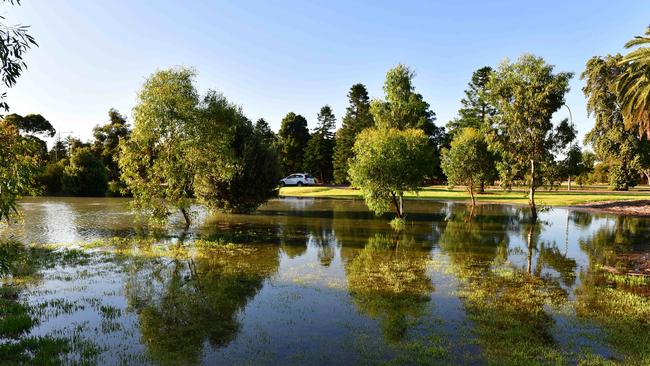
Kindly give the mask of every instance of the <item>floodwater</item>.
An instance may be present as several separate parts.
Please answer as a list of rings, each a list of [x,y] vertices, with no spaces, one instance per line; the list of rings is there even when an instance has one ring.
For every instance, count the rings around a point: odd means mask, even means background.
[[[344,200],[284,198],[272,201],[252,215],[209,214],[197,209],[194,226],[185,231],[176,215],[164,230],[148,230],[128,208],[128,200],[105,198],[33,198],[22,201],[23,222],[4,229],[0,235],[4,242],[46,244],[44,253],[33,251],[16,257],[20,264],[7,267],[3,284],[21,287],[16,301],[28,305],[35,320],[26,330],[0,340],[0,345],[34,337],[62,339],[70,345],[56,357],[64,363],[117,364],[254,364],[471,364],[642,364],[650,361],[648,281],[642,276],[625,276],[631,254],[650,252],[650,220],[557,208],[541,213],[539,224],[529,225],[525,207],[483,204],[472,210],[462,203],[407,201],[406,206],[408,225],[401,233],[391,230],[388,217],[374,217],[359,200]]]

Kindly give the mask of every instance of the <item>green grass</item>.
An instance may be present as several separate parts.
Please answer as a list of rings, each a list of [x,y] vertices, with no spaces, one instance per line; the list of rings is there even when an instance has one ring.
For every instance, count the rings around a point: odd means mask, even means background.
[[[536,194],[536,201],[538,205],[555,206],[569,206],[586,203],[612,201],[650,199],[650,192],[637,189],[626,192],[617,192],[609,191],[602,187],[588,187],[590,190],[577,190],[567,191],[562,188],[553,191],[539,190]],[[283,187],[280,192],[280,196],[291,197],[349,198],[361,198],[359,190],[349,188],[333,187]],[[464,201],[469,201],[469,194],[461,189],[450,190],[443,186],[426,187],[418,194],[410,192],[406,194],[406,198],[421,199]],[[477,195],[477,200],[483,202],[518,204],[527,204],[526,192],[522,189],[517,189],[509,192],[495,189],[486,191],[486,193]]]

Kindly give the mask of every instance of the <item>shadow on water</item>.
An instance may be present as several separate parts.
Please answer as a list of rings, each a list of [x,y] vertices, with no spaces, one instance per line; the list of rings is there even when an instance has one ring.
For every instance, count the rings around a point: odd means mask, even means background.
[[[3,309],[0,318],[0,361],[17,363],[45,359],[50,363],[145,364],[303,364],[347,364],[392,362],[398,364],[505,364],[650,363],[650,317],[649,284],[645,276],[631,276],[627,273],[649,249],[650,229],[649,220],[558,209],[543,213],[541,223],[530,225],[525,208],[503,205],[481,205],[472,210],[463,204],[422,201],[407,201],[408,223],[403,233],[392,231],[385,218],[375,218],[359,200],[278,199],[264,206],[254,215],[209,214],[197,209],[197,226],[181,231],[174,218],[166,229],[153,232],[137,225],[124,199],[92,199],[40,198],[24,201],[25,221],[0,233],[6,243],[0,249]],[[15,241],[44,244],[28,247]]]

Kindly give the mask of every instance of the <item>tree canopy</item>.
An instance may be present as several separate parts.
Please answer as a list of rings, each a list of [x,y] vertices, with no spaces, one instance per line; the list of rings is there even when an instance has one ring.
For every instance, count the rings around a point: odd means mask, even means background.
[[[154,217],[161,218],[168,216],[168,207],[175,207],[181,210],[188,225],[190,221],[188,210],[193,191],[194,165],[196,159],[192,136],[197,126],[199,97],[193,82],[195,71],[185,68],[173,68],[155,72],[145,82],[138,94],[138,101],[134,109],[134,128],[130,139],[121,145],[121,156],[119,162],[123,178],[134,198],[134,205],[138,208],[146,210]]]
[[[484,129],[489,123],[489,117],[496,115],[496,110],[486,99],[486,86],[494,69],[488,66],[480,68],[473,72],[471,80],[468,84],[468,88],[464,91],[465,96],[461,101],[462,106],[458,112],[458,117],[448,123],[447,128],[450,134],[455,134],[455,132],[462,132],[464,128],[470,127],[479,130]]]
[[[307,121],[303,116],[290,112],[283,118],[279,132],[280,142],[280,152],[282,168],[284,174],[290,174],[298,172],[303,168],[305,151],[310,137],[309,131],[307,127]]]
[[[443,149],[441,162],[443,171],[447,177],[450,186],[459,185],[464,185],[468,191],[471,197],[472,205],[475,205],[475,190],[480,187],[482,181],[489,179],[492,173],[494,164],[486,142],[481,132],[474,128],[468,127],[456,133],[456,137],[452,140],[450,149]]]
[[[404,213],[402,201],[404,192],[409,191],[418,192],[430,168],[433,151],[424,132],[420,129],[411,129],[399,130],[395,128],[373,128],[362,131],[358,136],[354,148],[354,158],[350,160],[349,176],[354,187],[359,188],[369,209],[379,215],[389,211],[392,204],[398,218],[404,218]]]
[[[336,126],[336,119],[329,105],[325,105],[321,109],[317,117],[318,123],[310,138],[305,151],[305,155],[304,170],[319,178],[320,182],[324,183],[333,181],[333,157],[335,142],[335,137],[334,130]]]
[[[594,117],[595,122],[594,127],[585,135],[585,142],[591,144],[599,160],[610,163],[609,176],[610,189],[618,190],[625,190],[634,185],[640,142],[637,132],[626,129],[623,114],[620,107],[620,97],[616,88],[618,75],[625,71],[625,65],[622,61],[622,55],[609,55],[604,57],[592,57],[587,63],[586,68],[581,77],[585,82],[583,89],[587,102],[587,112]]]
[[[36,185],[36,178],[39,166],[39,160],[36,154],[38,147],[33,140],[25,138],[19,134],[18,128],[14,125],[2,120],[0,122],[0,221],[4,219],[9,221],[11,215],[18,214],[16,200],[26,194],[34,194],[38,192]]]
[[[7,88],[11,88],[16,84],[17,80],[27,67],[26,63],[23,55],[33,46],[39,46],[33,37],[28,31],[30,26],[22,25],[10,25],[6,24],[4,16],[0,18],[0,61],[2,61],[0,65],[0,79]],[[9,106],[5,100],[7,93],[3,91],[0,95],[0,108],[8,112]],[[13,5],[20,5],[20,0],[10,0],[9,3]]]
[[[352,156],[354,143],[357,136],[361,131],[374,125],[374,121],[370,111],[370,103],[368,93],[364,84],[358,83],[352,86],[347,95],[349,99],[349,104],[346,109],[346,113],[342,120],[342,126],[336,133],[336,141],[333,156],[333,173],[335,183],[340,184],[348,183],[348,161]]]
[[[569,90],[569,83],[572,73],[563,72],[554,73],[554,67],[546,63],[542,58],[526,54],[514,62],[504,61],[491,76],[487,86],[487,100],[495,107],[497,112],[491,119],[493,132],[491,142],[499,151],[503,159],[499,166],[501,179],[506,182],[514,180],[518,176],[522,178],[529,190],[529,205],[531,209],[531,220],[537,220],[537,210],[534,196],[536,188],[542,184],[544,171],[542,164],[554,160],[553,152],[563,148],[575,138],[575,132],[566,120],[554,128],[551,119],[554,113],[565,104],[564,96]]]

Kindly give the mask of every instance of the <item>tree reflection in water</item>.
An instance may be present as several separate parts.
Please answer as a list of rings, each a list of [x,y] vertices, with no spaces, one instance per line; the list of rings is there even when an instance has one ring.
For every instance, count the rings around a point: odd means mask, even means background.
[[[576,263],[562,255],[553,245],[539,242],[540,224],[531,225],[523,224],[530,221],[523,217],[514,222],[512,213],[506,212],[509,208],[500,206],[478,207],[474,213],[462,207],[453,207],[445,223],[439,243],[443,252],[449,256],[450,269],[460,282],[458,294],[464,304],[467,316],[472,322],[472,330],[489,363],[511,364],[564,363],[563,354],[551,335],[555,320],[545,311],[548,306],[556,308],[567,301],[568,293],[560,284],[566,277],[571,284],[569,273],[575,271]],[[511,254],[520,252],[521,248],[512,248],[511,228],[523,234],[527,260],[523,266],[512,263]],[[560,279],[546,273],[548,268],[553,268],[564,275]],[[532,258],[537,251],[536,261]]]
[[[347,258],[345,266],[349,291],[359,311],[379,321],[385,339],[390,342],[397,342],[404,338],[410,325],[423,315],[431,294],[435,289],[427,273],[427,265],[430,258],[428,251],[424,251],[414,248],[414,239],[403,234],[386,235],[377,234],[368,240],[367,244],[361,251],[355,251]]]
[[[213,249],[189,259],[182,258],[135,261],[130,271],[126,286],[126,293],[130,306],[138,315],[142,341],[152,359],[159,364],[199,364],[206,343],[213,347],[223,347],[235,338],[240,328],[238,315],[262,287],[265,280],[276,272],[279,265],[278,247],[273,246],[246,247]]]

